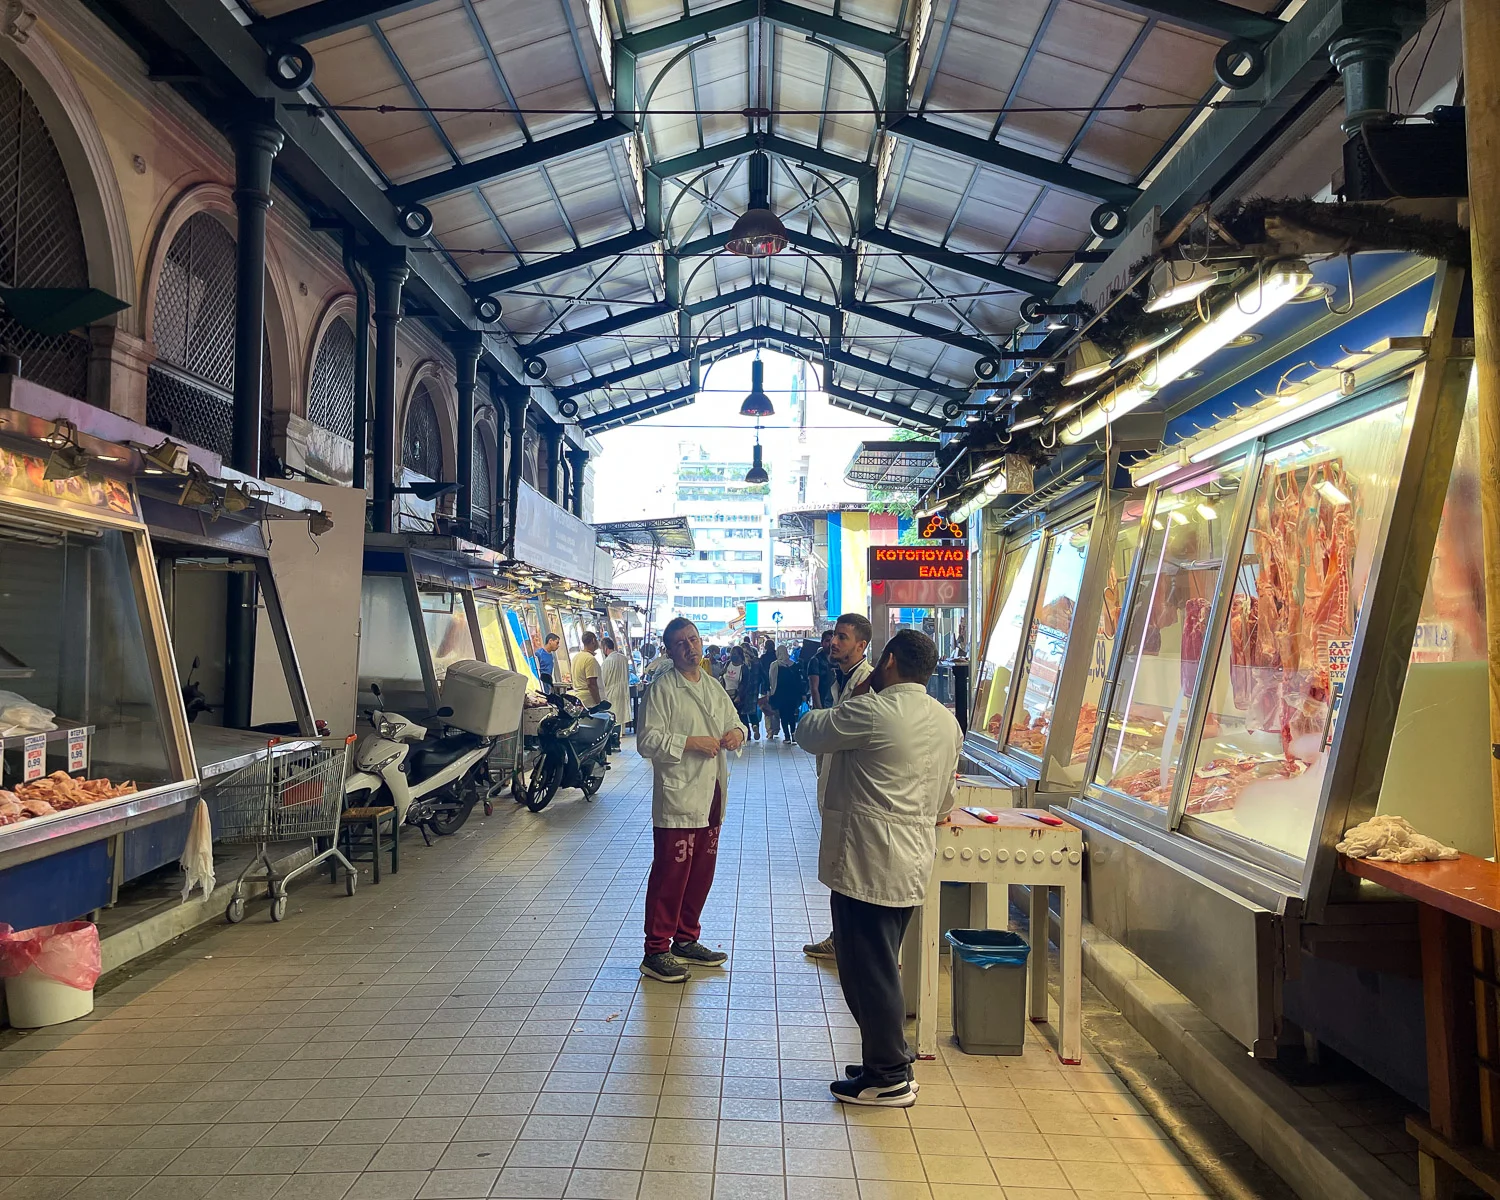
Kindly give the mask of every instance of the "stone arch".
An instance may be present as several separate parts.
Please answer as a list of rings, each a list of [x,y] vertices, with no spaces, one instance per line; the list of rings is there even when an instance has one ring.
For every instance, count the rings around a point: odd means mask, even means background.
[[[342,319],[358,337],[355,328],[355,301],[352,293],[336,293],[328,298],[312,325],[309,338],[300,357],[302,376],[305,385],[299,389],[299,403],[296,407],[297,415],[310,419],[307,410],[317,359],[325,338],[335,322]]]
[[[82,228],[91,285],[105,291],[132,306],[98,324],[115,326],[139,337],[143,329],[129,225],[114,163],[81,88],[42,28],[34,23],[21,34],[0,35],[0,61],[15,74],[42,116],[64,165]]]
[[[456,459],[456,393],[442,363],[429,357],[417,363],[410,375],[402,401],[397,426],[398,447],[396,456],[398,465],[404,460],[405,431],[411,403],[420,386],[425,383],[435,409],[441,447],[441,477],[450,480],[454,478]]]

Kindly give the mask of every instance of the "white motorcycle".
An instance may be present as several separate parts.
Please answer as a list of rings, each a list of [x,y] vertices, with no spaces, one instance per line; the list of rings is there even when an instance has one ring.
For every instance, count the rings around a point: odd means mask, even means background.
[[[361,738],[355,750],[355,770],[345,781],[344,790],[350,806],[395,806],[398,824],[415,825],[428,843],[427,829],[444,836],[456,832],[467,821],[476,803],[487,797],[493,787],[487,759],[495,740],[442,724],[437,734],[397,713],[376,709],[368,714],[374,732]],[[454,715],[446,706],[435,713],[439,719]],[[379,688],[373,688],[376,699],[381,700]]]

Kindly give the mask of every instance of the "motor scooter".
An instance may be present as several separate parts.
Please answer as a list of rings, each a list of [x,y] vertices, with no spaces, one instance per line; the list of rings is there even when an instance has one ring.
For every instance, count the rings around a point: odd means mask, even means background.
[[[391,804],[397,810],[397,823],[416,826],[429,845],[428,828],[440,835],[450,835],[464,825],[477,802],[493,788],[487,757],[496,739],[441,725],[435,733],[397,713],[375,708],[367,713],[374,732],[361,737],[355,749],[355,770],[344,782],[345,797],[355,806]],[[434,714],[440,721],[454,712],[446,706]],[[378,701],[382,699],[378,685],[370,685]]]
[[[534,747],[528,746],[512,782],[512,797],[535,813],[543,810],[561,787],[581,788],[586,799],[592,800],[599,790],[610,765],[607,760],[608,749],[616,724],[608,700],[587,709],[575,696],[555,691],[545,698],[557,711],[541,720]]]

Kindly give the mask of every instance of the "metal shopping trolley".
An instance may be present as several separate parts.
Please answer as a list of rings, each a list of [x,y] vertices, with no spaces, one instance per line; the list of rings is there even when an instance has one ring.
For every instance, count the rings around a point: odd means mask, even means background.
[[[350,748],[355,737],[342,738],[269,740],[265,755],[250,765],[222,777],[214,784],[219,800],[217,839],[223,843],[259,845],[259,852],[239,875],[225,915],[230,924],[245,919],[245,884],[257,867],[263,867],[273,922],[286,916],[288,883],[333,858],[344,866],[347,895],[355,895],[358,871],[335,846]],[[311,839],[314,857],[279,877],[268,854],[269,844]],[[325,849],[318,849],[318,839],[327,839]]]
[[[510,733],[498,735],[487,757],[490,786],[485,796],[483,807],[486,816],[493,815],[493,801],[510,787],[521,755],[522,745],[522,734],[519,729]]]

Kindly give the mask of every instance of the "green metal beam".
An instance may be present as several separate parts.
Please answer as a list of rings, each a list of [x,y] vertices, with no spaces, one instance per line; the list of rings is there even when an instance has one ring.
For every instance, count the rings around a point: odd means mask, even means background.
[[[889,124],[888,132],[903,139],[936,148],[988,166],[1037,181],[1062,190],[1112,203],[1131,204],[1140,194],[1135,187],[1072,166],[937,124],[925,117],[906,115]]]
[[[842,305],[845,314],[877,322],[931,339],[975,354],[981,357],[998,358],[1004,357],[994,345],[977,338],[933,325],[920,319],[889,310],[885,307],[856,301]]]
[[[671,305],[663,303],[643,308],[633,308],[624,313],[527,343],[520,349],[528,356],[544,355],[554,350],[572,346],[599,336],[604,336],[660,317],[672,315],[676,310]]]
[[[248,31],[264,45],[308,42],[367,25],[380,19],[397,15],[425,5],[432,0],[318,0],[313,3],[266,19],[252,22]]]
[[[900,254],[942,268],[959,272],[1010,290],[1048,300],[1056,293],[1056,286],[1048,281],[999,265],[987,263],[978,257],[934,246],[916,239],[876,227],[862,232],[861,239],[869,245]]]
[[[1236,99],[1258,103],[1213,111],[1174,154],[1153,181],[1132,203],[1125,229],[1135,226],[1153,207],[1160,207],[1160,224],[1168,228],[1199,202],[1216,194],[1243,160],[1272,134],[1311,90],[1331,76],[1328,43],[1340,36],[1367,31],[1374,22],[1401,29],[1406,37],[1420,24],[1425,11],[1421,0],[1309,0],[1265,47],[1267,68],[1258,83],[1234,93]],[[1081,275],[1067,289],[1075,295],[1086,275]]]
[[[865,411],[886,417],[898,423],[922,430],[939,429],[947,423],[940,415],[917,412],[877,397],[869,396],[826,380],[823,384],[823,390],[835,406],[847,408],[854,405],[857,411]]]
[[[1101,0],[1106,6],[1131,12],[1144,17],[1157,19],[1223,40],[1244,39],[1257,42],[1264,42],[1277,35],[1283,26],[1281,21],[1220,0]]]
[[[874,168],[870,164],[822,150],[776,135],[746,134],[649,165],[646,172],[661,179],[698,171],[706,167],[740,158],[758,149],[790,161],[805,163],[820,170],[837,172],[855,179],[874,176]]]
[[[623,138],[630,132],[625,123],[614,117],[606,117],[582,126],[508,150],[496,153],[391,187],[386,191],[393,203],[399,205],[423,201],[500,179],[507,175]]]
[[[883,57],[905,45],[905,40],[898,35],[846,20],[781,0],[737,0],[724,6],[689,16],[617,39],[616,51],[636,58],[723,32],[762,17],[776,25],[799,30],[845,48],[852,48]]]
[[[467,284],[467,290],[476,298],[500,294],[553,276],[656,244],[657,238],[648,229],[638,229],[585,247],[521,266],[502,274],[480,278]]]
[[[827,356],[830,361],[907,386],[930,392],[945,399],[968,400],[968,390],[943,384],[893,366],[851,354],[842,350],[831,350]]]
[[[571,383],[565,386],[553,388],[553,393],[559,400],[577,396],[589,391],[609,387],[632,378],[691,361],[694,354],[679,349],[651,359],[629,364],[616,370]]]
[[[585,418],[579,422],[581,429],[590,434],[626,425],[669,410],[686,406],[694,402],[697,390],[696,384],[690,384],[684,387],[658,394],[619,408]]]

